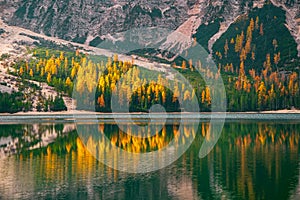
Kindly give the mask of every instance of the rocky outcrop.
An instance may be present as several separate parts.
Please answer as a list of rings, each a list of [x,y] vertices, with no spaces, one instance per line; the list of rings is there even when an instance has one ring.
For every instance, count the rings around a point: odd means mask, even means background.
[[[96,38],[107,38],[112,39],[113,34],[125,31],[134,28],[147,26],[165,28],[179,32],[189,37],[194,33],[201,23],[211,23],[217,19],[222,22],[220,30],[210,41],[209,45],[212,47],[214,43],[237,17],[248,12],[255,7],[261,7],[266,3],[265,0],[163,0],[159,1],[155,0],[114,0],[110,1],[104,0],[45,0],[41,1],[31,0],[14,0],[14,2],[7,0],[0,0],[1,9],[5,8],[2,15],[9,24],[24,27],[39,33],[81,43],[88,43]],[[273,4],[280,6],[287,12],[287,26],[297,42],[300,53],[299,15],[299,3],[297,4],[295,0],[270,0]],[[178,48],[185,48],[192,42],[181,39],[177,41],[176,37],[169,37],[164,46],[173,47],[175,43],[179,42]]]

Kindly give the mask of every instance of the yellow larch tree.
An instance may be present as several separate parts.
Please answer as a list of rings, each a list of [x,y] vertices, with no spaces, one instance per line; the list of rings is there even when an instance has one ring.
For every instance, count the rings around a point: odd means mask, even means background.
[[[64,52],[61,51],[60,54],[59,58],[62,62],[63,61],[65,57],[64,56]]]
[[[20,67],[19,72],[20,76],[22,76],[24,72],[24,71],[23,67]]]
[[[211,96],[210,89],[211,88],[207,87],[205,89],[205,100],[209,106],[211,103]]]
[[[43,77],[45,73],[45,71],[43,67],[42,67],[40,71],[40,76]]]
[[[262,105],[263,105],[266,94],[266,89],[265,85],[263,81],[262,80],[258,88],[258,105],[261,110]]]
[[[65,84],[70,87],[72,83],[72,82],[70,78],[71,77],[67,77]]]
[[[47,82],[50,83],[51,81],[51,75],[48,71],[47,80]]]
[[[65,57],[64,62],[64,68],[67,73],[68,70],[68,59],[69,58]]]
[[[32,68],[31,68],[29,72],[29,74],[32,78],[34,75]]]

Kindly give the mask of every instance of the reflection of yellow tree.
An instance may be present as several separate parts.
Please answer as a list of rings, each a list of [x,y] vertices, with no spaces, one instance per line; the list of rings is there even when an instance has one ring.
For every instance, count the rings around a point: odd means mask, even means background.
[[[174,139],[175,143],[175,146],[185,142],[192,137],[196,135],[194,126],[188,125],[183,125],[183,133],[179,133],[177,125],[172,126],[172,129],[169,128],[168,130],[173,130],[173,135],[170,135],[167,130],[167,127],[165,126],[160,130],[155,127],[157,134],[150,137],[151,133],[149,128],[147,133],[148,137],[144,137],[144,133],[143,135],[142,132],[137,133],[139,136],[133,136],[132,130],[130,126],[124,125],[122,130],[119,129],[109,135],[109,143],[105,140],[104,129],[103,124],[99,124],[98,131],[99,129],[100,139],[96,139],[90,136],[84,144],[87,148],[93,155],[97,155],[98,150],[98,155],[102,155],[106,152],[109,152],[113,146],[117,146],[121,148],[126,151],[138,153],[141,152],[146,152],[159,150],[165,147]],[[78,138],[77,143],[77,150],[79,154],[85,154],[85,149],[83,144]],[[126,133],[122,131],[126,129]]]
[[[280,127],[265,122],[263,123],[257,123],[248,130],[248,124],[239,126],[233,123],[229,124],[230,132],[224,127],[227,134],[223,134],[221,139],[213,150],[205,160],[195,159],[195,153],[198,153],[201,141],[197,141],[195,150],[186,154],[182,157],[182,167],[185,172],[192,171],[195,169],[197,178],[201,174],[205,173],[205,165],[213,164],[218,169],[224,169],[214,172],[215,168],[208,168],[210,174],[218,173],[220,178],[224,177],[224,181],[227,189],[233,190],[237,193],[238,197],[248,199],[268,197],[267,191],[264,187],[260,194],[256,193],[257,183],[257,177],[263,173],[255,170],[259,168],[266,174],[267,178],[275,178],[275,186],[278,186],[285,173],[283,163],[289,160],[298,163],[299,147],[299,126],[288,125]],[[158,148],[163,148],[163,144],[168,144],[173,137],[175,141],[175,146],[185,141],[190,137],[196,135],[194,127],[188,124],[182,124],[183,128],[183,134],[178,133],[179,126],[176,124],[164,126],[160,133],[154,136],[145,139],[131,136],[122,132],[117,129],[111,132],[110,141],[104,142],[104,132],[108,125],[101,122],[98,126],[99,134],[97,138],[89,137],[84,140],[77,138],[73,142],[64,143],[58,148],[54,148],[50,145],[39,154],[37,155],[31,152],[28,158],[30,162],[21,162],[32,166],[33,161],[41,167],[35,173],[38,177],[42,177],[47,183],[55,179],[59,184],[63,184],[66,179],[66,174],[74,177],[74,180],[78,180],[82,175],[86,179],[92,178],[95,171],[104,172],[104,166],[98,165],[96,159],[89,153],[101,155],[109,155],[113,161],[115,168],[118,164],[117,159],[119,153],[109,154],[113,145],[121,145],[124,150],[135,152],[154,150]],[[203,137],[211,138],[210,131],[210,123],[200,123],[198,134],[202,140]],[[118,172],[110,168],[105,168],[108,177],[112,177],[118,181]],[[288,149],[291,153],[287,154],[278,153],[284,149]],[[128,125],[123,125],[130,134],[133,130]],[[66,156],[61,156],[61,151],[65,152]],[[26,159],[21,154],[19,159]],[[199,166],[200,172],[195,168]],[[235,131],[239,134],[234,135]]]
[[[231,140],[229,136],[225,137],[229,143],[228,146],[230,153],[234,148],[234,152],[240,152],[234,155],[225,153],[226,161],[225,180],[227,188],[234,188],[237,192],[243,199],[266,198],[266,196],[256,196],[259,195],[266,195],[265,193],[261,194],[256,193],[254,188],[258,187],[254,182],[256,177],[262,177],[262,171],[258,172],[257,169],[263,169],[267,178],[275,178],[277,186],[284,173],[282,164],[288,160],[298,162],[299,140],[299,133],[295,127],[288,130],[284,130],[284,125],[282,128],[268,123],[257,123],[256,128],[250,130],[247,135],[247,129],[244,130],[242,126],[238,127],[231,125],[233,130],[238,133],[238,136]],[[219,168],[224,167],[220,158],[225,155],[217,148],[223,143],[218,143],[214,150],[215,154],[210,157],[217,156],[218,163],[213,160],[208,162],[214,162]],[[291,158],[286,158],[286,155],[279,153],[283,149],[288,149],[289,151],[294,153],[289,154]],[[232,174],[229,172],[237,165],[238,171],[233,173],[236,178],[232,178]],[[202,124],[202,133],[206,131],[205,124]],[[223,174],[222,170],[217,172]]]

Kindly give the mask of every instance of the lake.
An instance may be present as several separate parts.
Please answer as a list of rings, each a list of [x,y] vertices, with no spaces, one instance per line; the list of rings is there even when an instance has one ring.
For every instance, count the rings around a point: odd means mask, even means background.
[[[107,121],[97,123],[84,121],[80,124],[86,127],[93,126],[97,127],[98,132],[93,135],[82,136],[77,131],[74,122],[67,120],[39,120],[33,121],[23,120],[17,122],[7,121],[0,123],[0,199],[186,199],[300,199],[300,193],[300,120],[295,117],[288,120],[280,118],[270,120],[262,119],[240,120],[234,119],[226,121],[219,139],[209,154],[203,158],[199,159],[199,151],[204,140],[210,140],[214,137],[210,135],[211,126],[209,121],[202,119],[196,128],[188,120],[181,125],[183,131],[180,136],[176,132],[179,128],[179,122],[175,120],[164,124],[154,123],[154,127],[160,127],[161,131],[148,138],[140,138],[125,133],[124,128],[129,132],[131,128],[125,123],[120,127],[113,122]],[[139,153],[154,152],[165,147],[173,140],[177,145],[186,143],[192,137],[193,141],[186,152],[170,165],[159,170],[146,173],[129,173],[116,170],[119,165],[126,164],[126,158],[120,162],[116,159],[119,155],[115,152],[109,154],[113,144],[126,152]],[[111,168],[96,159],[104,154],[113,160]],[[104,136],[110,140],[109,144],[101,140]],[[137,122],[141,126],[147,125],[147,121]]]

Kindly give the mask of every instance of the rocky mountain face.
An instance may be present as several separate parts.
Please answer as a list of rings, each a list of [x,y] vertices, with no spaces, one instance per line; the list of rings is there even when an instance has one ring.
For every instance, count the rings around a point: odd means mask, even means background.
[[[71,41],[88,44],[92,41],[100,41],[105,38],[111,38],[111,35],[137,27],[157,27],[166,28],[183,33],[188,36],[192,36],[201,24],[208,24],[213,22],[218,19],[221,23],[220,30],[211,39],[209,43],[210,49],[214,43],[240,15],[245,14],[255,7],[261,7],[266,3],[272,3],[286,11],[287,25],[288,28],[298,44],[298,49],[300,53],[300,2],[297,0],[273,0],[265,2],[265,0],[163,0],[159,1],[155,0],[114,0],[110,1],[104,0],[45,0],[41,1],[37,0],[0,0],[0,4],[3,18],[9,24],[23,27],[50,36],[57,37]],[[181,41],[181,39],[171,38],[165,42],[167,46],[171,46],[175,43],[183,43],[178,47],[183,48],[188,46],[192,41]]]

